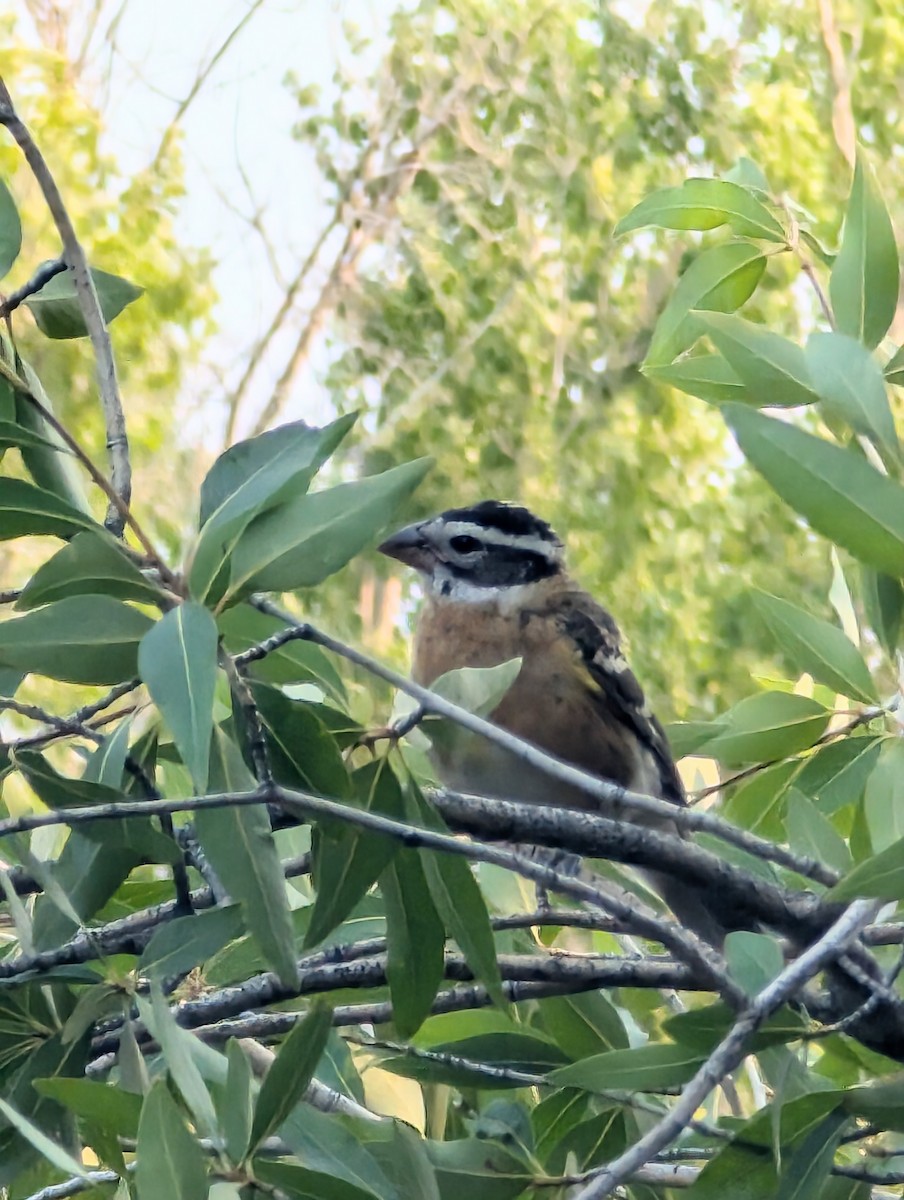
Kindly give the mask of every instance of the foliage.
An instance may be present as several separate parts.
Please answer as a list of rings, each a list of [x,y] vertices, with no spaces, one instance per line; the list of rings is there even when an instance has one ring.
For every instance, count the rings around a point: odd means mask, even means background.
[[[691,285],[714,259],[693,233],[678,239],[647,229],[613,238],[613,229],[635,199],[691,176],[721,175],[736,201],[750,179],[796,203],[767,217],[770,232],[758,249],[735,247],[752,258],[735,282],[751,286],[769,258],[767,275],[748,306],[751,316],[795,337],[817,316],[813,294],[798,281],[798,256],[782,253],[778,227],[797,214],[822,246],[837,239],[847,174],[829,122],[836,91],[813,8],[767,2],[632,4],[530,0],[501,7],[492,0],[424,0],[395,16],[390,50],[363,97],[360,70],[339,77],[336,103],[318,107],[300,80],[298,135],[314,145],[322,171],[369,246],[351,286],[338,290],[329,383],[337,407],[367,407],[372,415],[361,457],[373,469],[429,452],[438,465],[417,499],[422,514],[493,495],[524,502],[565,535],[574,572],[617,615],[629,637],[633,664],[662,712],[715,712],[745,695],[750,677],[788,671],[748,600],[748,585],[792,593],[826,618],[830,573],[820,549],[757,476],[726,457],[724,434],[699,398],[674,389],[685,363],[639,372],[677,272]],[[853,118],[883,161],[888,201],[897,207],[903,181],[895,152],[904,46],[899,20],[886,4],[837,5],[853,89]],[[736,210],[710,240],[759,232]],[[716,229],[710,218],[678,228]],[[723,395],[733,382],[713,381]]]
[[[904,609],[904,465],[888,388],[900,387],[902,351],[887,339],[898,301],[897,253],[879,182],[863,156],[853,179],[837,255],[811,259],[817,234],[763,189],[760,174],[702,179],[647,195],[621,222],[626,234],[646,223],[709,234],[660,310],[644,366],[700,400],[723,454],[741,453],[825,561],[836,555],[835,592],[845,629],[815,613],[791,582],[750,596],[764,630],[806,679],[773,680],[716,716],[674,728],[675,747],[739,771],[719,785],[719,814],[673,814],[697,842],[590,816],[444,797],[424,786],[417,748],[366,739],[349,706],[343,660],[387,679],[386,669],[305,621],[296,622],[260,593],[282,592],[307,617],[323,587],[410,504],[431,463],[421,458],[351,479],[349,417],[318,430],[290,423],[229,448],[205,477],[184,571],[159,551],[141,523],[152,497],[138,496],[120,540],[79,504],[78,474],[59,471],[65,427],[49,418],[19,338],[21,309],[12,311],[0,358],[1,444],[21,450],[23,469],[0,478],[0,529],[8,540],[57,539],[0,627],[0,706],[35,724],[2,744],[4,903],[9,923],[0,964],[0,1182],[12,1197],[76,1194],[182,1198],[335,1197],[340,1200],[602,1196],[620,1184],[632,1200],[666,1189],[676,1170],[692,1197],[867,1197],[872,1186],[901,1180],[892,1165],[904,1123],[898,905],[904,900],[901,739],[895,666]],[[706,955],[624,868],[633,864],[693,878],[732,932]],[[803,345],[761,321],[760,294],[785,285],[783,259],[804,257],[826,324]],[[414,698],[448,722],[493,708],[506,668],[445,679],[442,691]],[[611,851],[597,869],[634,893],[627,905],[562,865],[493,845],[493,838]],[[69,716],[15,699],[25,673],[79,688],[80,707]],[[71,294],[58,286],[42,296],[45,330],[76,334]],[[19,265],[18,213],[0,194],[0,255]],[[551,879],[569,907],[537,911],[518,884]],[[109,487],[79,436],[68,457]],[[132,296],[125,280],[100,277],[102,298]],[[880,911],[854,897],[893,903],[860,941],[857,928]],[[645,1135],[658,1141],[642,1164],[623,1158]],[[420,732],[449,739],[448,725],[425,721]],[[676,1090],[691,1106],[673,1129]],[[345,479],[311,490],[323,468]],[[805,947],[825,954],[807,975]],[[737,521],[762,520],[754,504]]]

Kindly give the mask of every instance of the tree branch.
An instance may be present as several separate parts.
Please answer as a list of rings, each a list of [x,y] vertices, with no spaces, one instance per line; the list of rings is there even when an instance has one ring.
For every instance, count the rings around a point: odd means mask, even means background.
[[[872,900],[858,900],[851,904],[825,934],[756,995],[691,1081],[685,1086],[680,1098],[667,1115],[622,1154],[594,1174],[594,1178],[576,1195],[575,1200],[603,1200],[664,1148],[687,1127],[697,1109],[722,1079],[743,1061],[751,1035],[811,978],[845,951],[880,910],[883,902]]]
[[[113,490],[127,508],[131,497],[131,469],[125,421],[110,338],[86,256],[80,243],[56,182],[39,148],[25,125],[16,113],[11,96],[4,82],[0,78],[0,123],[6,127],[21,149],[44,196],[62,241],[66,263],[71,270],[77,299],[94,351],[99,391],[104,414]],[[107,527],[118,536],[122,535],[125,523],[120,508],[111,504],[106,517]]]

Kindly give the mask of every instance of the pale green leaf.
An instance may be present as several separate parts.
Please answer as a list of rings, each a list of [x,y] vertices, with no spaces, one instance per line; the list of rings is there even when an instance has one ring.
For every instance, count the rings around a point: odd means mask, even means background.
[[[807,697],[786,692],[768,691],[744,699],[723,715],[724,730],[706,746],[707,754],[726,763],[763,762],[789,756],[812,745],[826,729],[830,714],[821,704]]]
[[[121,544],[98,529],[79,533],[38,569],[25,587],[16,604],[18,610],[27,610],[73,595],[102,594],[120,599],[157,603],[161,597],[160,589],[148,580],[123,551]]]
[[[901,449],[881,369],[872,354],[859,342],[843,333],[812,333],[806,345],[806,362],[813,385],[820,394],[822,407],[827,414],[840,417],[856,432],[869,438],[890,467],[901,461]]]
[[[136,1179],[141,1200],[199,1200],[207,1195],[207,1162],[204,1150],[189,1132],[177,1107],[169,1093],[166,1080],[158,1079],[144,1102],[138,1136],[136,1162]]]
[[[807,519],[811,526],[862,561],[896,578],[904,573],[904,488],[879,472],[854,451],[834,445],[783,421],[738,404],[726,405],[722,411],[746,457],[791,508]]]
[[[558,1086],[578,1087],[597,1092],[606,1092],[617,1089],[636,1091],[655,1091],[684,1085],[694,1074],[706,1059],[685,1046],[668,1043],[650,1043],[642,1046],[615,1050],[593,1056],[549,1072],[548,1080]]]
[[[22,241],[22,228],[15,202],[6,184],[0,179],[0,280],[8,273],[20,253]]]
[[[798,345],[771,331],[735,315],[709,314],[699,316],[699,324],[746,387],[746,401],[756,407],[791,407],[811,404],[819,399],[819,395],[811,383],[803,350]]]
[[[679,359],[667,366],[644,366],[644,374],[655,381],[668,384],[678,390],[715,404],[735,401],[743,403],[748,399],[746,386],[722,355],[708,354],[697,354],[693,356]]]
[[[775,939],[765,934],[746,931],[732,931],[725,938],[724,953],[730,974],[749,996],[753,997],[772,981],[783,969],[784,959],[781,948]]]
[[[83,1179],[89,1178],[87,1170],[64,1149],[51,1139],[40,1129],[3,1099],[0,1097],[0,1112],[12,1126],[34,1146],[44,1158],[59,1170],[64,1172],[68,1175]]]
[[[753,590],[754,602],[783,651],[787,654],[798,670],[810,673],[815,680],[850,698],[869,704],[877,704],[877,693],[869,671],[858,649],[837,626],[813,616],[789,602],[759,590]]]

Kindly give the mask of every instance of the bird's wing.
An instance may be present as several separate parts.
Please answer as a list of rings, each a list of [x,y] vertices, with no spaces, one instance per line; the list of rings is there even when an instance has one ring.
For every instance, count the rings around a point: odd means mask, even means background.
[[[686,804],[685,793],[662,726],[650,710],[643,691],[622,652],[618,627],[610,614],[583,592],[575,591],[567,595],[559,606],[558,619],[563,630],[573,643],[587,672],[592,691],[606,719],[617,721],[633,735],[642,750],[648,754],[658,771],[661,798],[679,805]]]

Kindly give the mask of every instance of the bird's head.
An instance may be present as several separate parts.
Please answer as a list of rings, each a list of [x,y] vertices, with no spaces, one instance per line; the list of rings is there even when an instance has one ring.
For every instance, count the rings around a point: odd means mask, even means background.
[[[563,545],[548,524],[523,507],[495,500],[485,500],[474,506],[448,510],[435,517],[407,526],[388,538],[379,548],[380,552],[416,569],[424,577],[428,592],[438,597],[480,603],[485,603],[511,589],[528,586],[558,574],[563,570]]]

